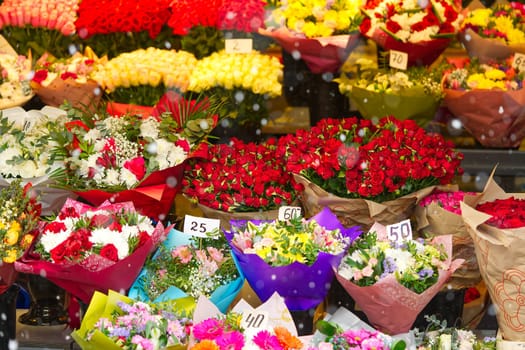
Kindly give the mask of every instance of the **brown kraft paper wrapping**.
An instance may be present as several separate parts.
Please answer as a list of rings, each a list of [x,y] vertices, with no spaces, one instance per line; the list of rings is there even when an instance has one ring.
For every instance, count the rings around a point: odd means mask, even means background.
[[[469,28],[458,34],[458,38],[464,46],[467,52],[470,57],[477,57],[481,63],[487,63],[491,61],[499,61],[504,60],[516,53],[525,53],[525,44],[517,45],[508,45],[500,40],[482,37]]]

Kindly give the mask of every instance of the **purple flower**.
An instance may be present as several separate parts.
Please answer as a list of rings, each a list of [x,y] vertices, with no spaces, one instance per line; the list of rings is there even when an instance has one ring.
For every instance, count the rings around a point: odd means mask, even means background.
[[[110,336],[119,337],[129,337],[130,335],[130,329],[125,327],[114,327],[110,332]]]
[[[427,277],[431,277],[434,273],[435,272],[431,269],[423,269],[418,273],[421,280]]]
[[[385,275],[390,274],[395,272],[397,268],[395,261],[392,257],[386,257],[383,261],[383,265],[384,273]]]

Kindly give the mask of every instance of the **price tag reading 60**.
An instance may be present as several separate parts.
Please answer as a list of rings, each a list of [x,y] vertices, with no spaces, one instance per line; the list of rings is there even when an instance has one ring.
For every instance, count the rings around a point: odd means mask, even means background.
[[[525,70],[525,55],[520,53],[515,53],[514,56],[512,64],[513,68],[521,72],[524,72]]]
[[[189,235],[200,237],[206,237],[210,236],[206,233],[211,233],[215,231],[220,229],[220,220],[193,216],[191,215],[185,215],[183,232]]]
[[[301,207],[289,206],[281,206],[279,209],[278,218],[279,220],[284,221],[289,220],[296,217],[301,217],[302,214]]]
[[[412,240],[413,237],[410,219],[407,219],[402,221],[395,224],[389,225],[386,226],[387,235],[389,240],[396,242],[402,242]]]

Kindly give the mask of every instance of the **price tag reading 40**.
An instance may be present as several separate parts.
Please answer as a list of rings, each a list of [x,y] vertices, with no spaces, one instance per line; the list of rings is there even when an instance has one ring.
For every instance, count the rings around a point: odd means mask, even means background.
[[[253,310],[255,311],[244,312],[242,316],[241,326],[245,329],[266,329],[269,321],[269,317],[268,312],[264,311],[259,311]]]
[[[200,237],[208,237],[207,233],[210,233],[220,229],[220,219],[213,219],[193,216],[191,215],[185,215],[184,223],[183,232],[189,235]]]
[[[413,237],[410,219],[407,219],[402,221],[395,224],[389,225],[386,226],[387,235],[389,240],[396,242],[402,242],[412,240]]]
[[[278,220],[284,221],[289,220],[295,217],[301,217],[302,215],[301,207],[289,206],[281,206],[279,209],[278,216]]]
[[[513,67],[521,72],[525,72],[525,56],[524,54],[516,53],[515,52],[512,64]]]
[[[404,70],[406,70],[408,65],[408,54],[402,51],[390,50],[389,53],[389,63],[390,67],[399,69]]]

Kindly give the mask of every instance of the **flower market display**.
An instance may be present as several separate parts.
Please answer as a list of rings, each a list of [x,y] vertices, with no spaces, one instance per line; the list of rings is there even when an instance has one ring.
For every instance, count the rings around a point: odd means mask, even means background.
[[[525,91],[523,87],[524,72],[513,64],[513,55],[506,60],[499,62],[481,63],[476,58],[468,59],[446,73],[443,83],[444,95],[444,105],[461,121],[464,128],[480,143],[485,146],[497,148],[511,148],[519,146],[525,134],[523,126],[525,121],[524,116],[525,112],[522,107],[525,101]]]
[[[252,288],[262,301],[268,300],[274,292],[278,292],[285,300],[287,307],[291,310],[307,310],[317,307],[326,295],[334,276],[332,268],[336,266],[344,254],[346,248],[361,232],[359,227],[344,228],[335,215],[327,208],[308,220],[301,217],[295,217],[289,220],[272,220],[268,221],[260,220],[240,220],[231,222],[231,230],[225,234],[239,263],[240,268]]]
[[[9,47],[7,51],[0,52],[0,68],[2,72],[2,76],[0,80],[0,108],[4,109],[21,105],[30,100],[33,95],[30,85],[31,75],[30,77],[31,62],[31,58],[23,55],[18,55]]]
[[[478,8],[473,10],[468,13],[461,25],[459,38],[465,47],[470,57],[476,57],[483,62],[506,59],[515,53],[525,53],[525,9],[524,5],[518,2],[511,2],[507,3],[501,3],[489,8]]]
[[[398,120],[392,117],[383,117],[376,123],[370,120],[353,118],[334,119],[328,118],[322,120],[309,130],[299,130],[294,134],[284,136],[278,141],[282,143],[278,149],[286,160],[286,167],[305,188],[301,200],[306,211],[314,215],[324,206],[330,207],[338,216],[345,226],[360,225],[366,230],[376,221],[383,224],[393,224],[411,216],[417,201],[432,192],[433,186],[450,183],[457,174],[461,174],[460,164],[463,155],[455,150],[452,143],[439,134],[427,132],[413,120]]]

